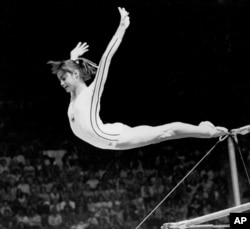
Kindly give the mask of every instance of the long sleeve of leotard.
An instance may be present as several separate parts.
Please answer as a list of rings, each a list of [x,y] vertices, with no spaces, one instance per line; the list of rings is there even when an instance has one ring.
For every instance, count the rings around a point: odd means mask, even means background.
[[[109,66],[112,58],[119,47],[124,36],[126,31],[126,29],[122,23],[120,23],[115,33],[109,43],[100,61],[97,73],[94,80],[90,86],[90,87],[94,88],[100,79],[98,78],[101,78],[101,83],[103,87],[105,83],[107,79]],[[102,88],[101,93],[103,90],[103,88]]]

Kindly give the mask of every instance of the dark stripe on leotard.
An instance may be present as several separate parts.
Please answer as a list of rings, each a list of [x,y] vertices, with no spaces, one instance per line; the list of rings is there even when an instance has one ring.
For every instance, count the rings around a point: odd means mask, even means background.
[[[105,70],[107,70],[107,72],[106,74],[108,74],[108,69],[107,62],[112,50],[115,46],[118,40],[115,40],[108,53],[104,60],[102,59],[101,59],[100,63],[96,76],[97,77],[96,80],[93,95],[91,101],[90,117],[91,125],[95,133],[100,137],[105,139],[109,141],[117,141],[118,139],[119,134],[113,134],[105,132],[98,124],[97,120],[99,116],[98,110],[100,103],[101,91],[102,87],[105,82],[103,82],[104,74],[105,76]],[[94,100],[97,99],[97,102],[94,105]],[[94,118],[92,115],[94,112]],[[102,67],[103,69],[103,70],[101,69]]]

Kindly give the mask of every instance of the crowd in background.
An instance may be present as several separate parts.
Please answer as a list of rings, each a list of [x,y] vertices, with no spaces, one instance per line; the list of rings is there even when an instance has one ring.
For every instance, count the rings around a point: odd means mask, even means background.
[[[44,92],[51,89],[43,77],[44,71],[37,67],[33,57],[23,44],[16,41],[13,31],[16,21],[20,21],[20,27],[23,34],[23,20],[14,20],[12,16],[19,11],[4,4],[7,8],[3,16],[9,15],[12,19],[6,21],[5,32],[11,31],[11,37],[6,33],[1,38],[13,41],[12,45],[2,42],[7,54],[1,60],[2,83],[0,85],[0,229],[16,229],[20,228],[31,229],[134,229],[173,189],[217,140],[184,140],[172,141],[129,151],[112,151],[98,150],[76,140],[72,133],[68,134],[62,133],[65,129],[62,125],[68,121],[65,112],[67,107],[59,108],[58,102],[62,97],[53,92],[47,94],[54,96],[44,96]],[[201,95],[204,103],[212,106],[222,87],[227,91],[219,101],[220,107],[235,108],[228,99],[228,95],[240,95],[236,110],[240,115],[230,116],[230,123],[238,122],[238,118],[248,120],[246,109],[248,105],[248,84],[238,84],[240,75],[244,76],[248,65],[244,63],[247,51],[248,39],[244,39],[248,21],[245,15],[249,15],[246,6],[236,7],[240,15],[232,20],[232,15],[235,15],[235,7],[247,0],[235,1],[218,0],[219,6],[230,4],[230,8],[219,8],[211,14],[211,7],[205,6],[208,10],[198,5],[202,9],[199,13],[192,3],[191,8],[184,5],[183,11],[177,13],[182,16],[178,22],[176,33],[181,40],[181,47],[192,61],[188,62],[185,55],[180,61],[178,49],[176,53],[175,45],[167,45],[174,57],[169,65],[171,82],[167,89],[173,92],[176,98],[189,102],[183,91],[192,94],[191,98]],[[142,225],[140,229],[159,229],[164,222],[175,222],[203,215],[232,206],[232,188],[226,142],[222,142],[153,213]],[[249,186],[238,155],[237,159],[240,178],[240,189],[242,202],[250,201]],[[250,174],[250,134],[239,139],[241,144],[244,159]],[[11,49],[16,53],[20,53],[27,64],[32,75],[25,77],[18,73],[26,67],[20,59],[11,55]],[[199,93],[188,92],[193,82],[203,85],[205,83],[210,86],[196,88]],[[30,90],[30,85],[37,85],[38,80],[43,87],[37,89],[41,97],[34,96],[35,90]],[[221,64],[203,63],[204,55]],[[193,75],[193,81],[180,79],[187,75]],[[190,29],[200,37],[199,41],[191,36]],[[180,105],[169,98],[168,103],[175,107]],[[199,105],[199,100],[190,102],[189,106]],[[146,71],[150,70],[155,74],[156,69],[149,66]],[[204,22],[204,15],[212,15],[211,17],[205,17],[205,27],[199,21]],[[190,16],[190,8],[194,9],[194,18]],[[156,37],[165,42],[165,35]],[[15,49],[21,45],[24,49],[20,52]],[[157,61],[164,65],[166,61],[158,58]],[[198,49],[191,45],[193,41],[198,44]],[[11,56],[11,68],[6,64]],[[21,10],[26,7],[29,12],[31,8],[24,4]],[[56,104],[51,111],[48,104]],[[55,110],[62,109],[61,117]],[[18,71],[17,77],[13,77],[14,70]],[[155,34],[150,30],[149,39]],[[228,224],[228,217],[221,221]],[[149,9],[155,15],[159,11]],[[190,21],[194,26],[186,26]],[[213,110],[206,104],[207,110]],[[212,82],[211,75],[216,76]],[[185,67],[179,70],[181,64]],[[155,81],[150,80],[150,86]],[[240,64],[236,64],[235,57]],[[229,85],[224,83],[229,80]],[[176,36],[170,36],[170,40]],[[186,42],[182,43],[186,36]],[[158,42],[159,48],[162,42]]]
[[[51,129],[44,129],[36,123],[32,123],[26,114],[17,117],[25,117],[21,120],[16,119],[17,113],[22,114],[22,107],[15,108],[12,104],[6,108],[12,109],[11,116],[6,115],[9,109],[2,109],[0,129],[0,229],[32,228],[47,229],[93,229],[101,227],[105,229],[133,229],[153,210],[149,218],[141,225],[141,229],[159,229],[165,222],[175,222],[203,215],[232,206],[232,193],[227,143],[223,142],[179,185],[177,189],[168,196],[159,207],[155,208],[174,188],[216,141],[215,139],[184,139],[169,141],[159,144],[127,151],[110,151],[97,149],[79,141],[72,135],[55,134]],[[249,140],[247,136],[239,139],[242,147],[243,156],[248,168],[250,168]],[[249,186],[245,179],[240,179],[242,202],[249,201]],[[240,172],[240,177],[244,177],[244,172]],[[9,120],[17,120],[15,124]],[[227,218],[222,220],[228,222]]]
[[[34,140],[21,146],[9,147],[1,143],[0,172],[0,228],[38,228],[45,229],[49,228],[72,229],[94,228],[133,229],[141,222],[190,170],[204,153],[206,146],[199,150],[194,147],[181,146],[175,141],[144,148],[128,151],[101,151],[81,144],[77,145],[66,143],[62,144],[64,148],[51,150],[43,149],[43,145]],[[194,170],[180,186],[154,212],[141,227],[146,229],[159,228],[164,222],[174,222],[203,215],[214,211],[224,209],[229,205],[230,193],[230,176],[228,176],[228,163],[225,151],[227,147],[221,147],[198,169]]]

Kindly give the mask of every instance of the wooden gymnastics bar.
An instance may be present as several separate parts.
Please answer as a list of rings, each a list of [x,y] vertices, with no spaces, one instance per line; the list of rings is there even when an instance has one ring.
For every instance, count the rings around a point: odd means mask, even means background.
[[[160,228],[163,229],[176,229],[195,228],[216,228],[215,225],[198,225],[196,224],[200,224],[214,220],[228,216],[231,213],[236,213],[245,211],[250,210],[250,202],[244,204],[226,209],[203,216],[188,220],[181,221],[176,223],[166,223]],[[217,227],[219,226],[220,227],[221,225],[218,225]],[[226,225],[222,225],[223,226],[228,226]]]

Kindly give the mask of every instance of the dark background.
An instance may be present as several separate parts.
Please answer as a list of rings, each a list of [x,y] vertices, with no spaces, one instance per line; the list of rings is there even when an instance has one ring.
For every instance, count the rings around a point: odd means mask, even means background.
[[[78,41],[87,41],[91,48],[85,57],[98,63],[107,45],[114,33],[119,23],[119,17],[118,6],[125,7],[130,13],[131,22],[123,41],[112,61],[108,79],[102,99],[101,110],[101,116],[104,122],[120,121],[132,126],[142,124],[156,125],[176,121],[181,121],[196,124],[206,119],[217,125],[225,126],[230,129],[242,126],[250,123],[250,97],[249,92],[250,80],[249,73],[250,39],[249,34],[250,26],[250,9],[248,1],[240,0],[192,0],[113,0],[109,1],[59,0],[44,1],[26,0],[0,0],[0,94],[1,108],[4,109],[3,104],[9,101],[23,104],[25,112],[16,113],[10,121],[13,125],[22,122],[25,114],[26,126],[28,122],[36,123],[35,127],[37,132],[47,131],[47,127],[57,132],[64,131],[70,131],[67,118],[67,108],[70,96],[64,92],[55,76],[51,74],[50,69],[46,64],[48,60],[60,60],[69,58],[69,53]]]

